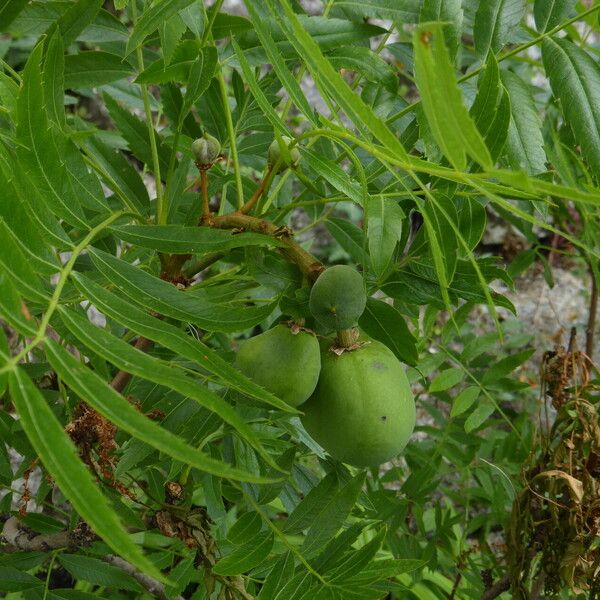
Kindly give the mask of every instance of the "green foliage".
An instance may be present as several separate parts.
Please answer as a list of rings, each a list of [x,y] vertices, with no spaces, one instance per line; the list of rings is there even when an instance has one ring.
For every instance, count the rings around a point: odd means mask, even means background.
[[[591,592],[599,547],[586,528],[589,490],[597,488],[591,466],[585,485],[564,471],[563,447],[582,469],[597,458],[596,397],[586,391],[598,383],[589,375],[548,391],[560,417],[552,440],[554,463],[541,474],[543,428],[528,366],[534,350],[529,324],[515,327],[513,304],[498,289],[537,261],[552,281],[550,255],[565,254],[599,278],[600,76],[597,59],[599,5],[568,0],[332,0],[311,16],[294,0],[244,0],[247,16],[227,14],[221,2],[100,0],[0,1],[0,214],[0,503],[4,530],[0,543],[0,594],[11,600],[38,598],[188,598],[213,600],[468,599],[482,596],[488,579],[511,582],[523,597],[549,572],[547,592],[585,598]],[[511,226],[526,242],[525,252],[504,261],[482,243],[490,214]],[[558,498],[539,509],[561,522],[561,536],[536,555],[540,532],[533,495]],[[324,327],[341,331],[337,343],[322,337]],[[489,543],[502,530],[506,553]],[[576,430],[575,446],[560,442]],[[556,404],[568,392],[577,398]]]

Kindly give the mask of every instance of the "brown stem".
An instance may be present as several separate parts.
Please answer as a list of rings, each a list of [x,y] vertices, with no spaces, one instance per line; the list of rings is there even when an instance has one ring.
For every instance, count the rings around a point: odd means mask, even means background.
[[[117,556],[108,554],[103,559],[105,562],[120,569],[131,576],[142,585],[143,588],[159,600],[184,600],[181,595],[174,597],[169,595],[164,585],[150,576],[140,572],[132,565],[128,562]]]
[[[449,595],[448,600],[454,600],[460,583],[462,579],[462,574],[460,570],[456,574],[452,589]]]
[[[206,170],[201,170],[200,173],[201,195],[202,199],[202,208],[201,212],[200,223],[201,223],[210,216],[210,211],[208,189],[208,179]]]
[[[31,552],[47,551],[62,548],[73,548],[86,546],[96,539],[96,536],[84,522],[71,531],[64,531],[48,534],[32,535],[30,530],[22,528],[19,521],[16,517],[10,517],[5,523],[2,532],[2,538],[8,543],[0,547],[2,553],[13,553],[23,551]]]
[[[588,263],[592,283],[590,304],[588,320],[586,330],[586,354],[590,362],[593,362],[594,344],[594,338],[596,325],[598,301],[598,286],[592,263]]]
[[[510,578],[508,574],[505,574],[499,581],[483,593],[479,600],[492,600],[496,598],[506,591],[510,589]]]
[[[284,246],[278,249],[286,259],[296,264],[309,280],[314,281],[324,269],[323,264],[311,254],[305,250],[291,238],[293,234],[287,227],[278,227],[269,221],[237,212],[211,218],[209,225],[222,229],[234,229],[270,235],[279,240]]]
[[[225,252],[211,252],[190,263],[183,271],[183,275],[187,278],[190,279],[227,255]]]
[[[111,382],[111,387],[117,391],[122,392],[130,381],[133,375],[124,371],[119,371]],[[148,352],[153,346],[154,342],[144,337],[139,337],[135,343],[134,347],[144,352]]]
[[[275,173],[274,169],[274,165],[270,165],[268,169],[256,190],[253,195],[242,207],[239,212],[243,214],[248,214],[257,203],[264,193],[270,184]]]

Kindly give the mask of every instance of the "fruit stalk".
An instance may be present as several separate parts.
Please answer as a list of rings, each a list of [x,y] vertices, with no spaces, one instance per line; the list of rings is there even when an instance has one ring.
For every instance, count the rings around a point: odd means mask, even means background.
[[[347,349],[353,346],[358,341],[359,333],[358,328],[352,328],[348,329],[337,331],[337,342],[339,347]]]

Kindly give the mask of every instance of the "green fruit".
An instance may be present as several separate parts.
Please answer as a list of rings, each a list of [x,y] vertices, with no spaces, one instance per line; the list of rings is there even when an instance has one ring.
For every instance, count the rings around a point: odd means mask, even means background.
[[[289,157],[287,160],[282,154],[278,140],[276,138],[270,145],[268,151],[268,165],[273,166],[282,157],[277,173],[284,172],[287,168],[296,168],[300,161],[301,155],[296,145],[290,149],[288,147],[288,153]],[[294,141],[287,136],[282,136],[282,140],[285,145],[288,146]]]
[[[302,330],[295,332],[285,325],[280,324],[266,332],[252,338],[243,343],[237,356],[236,363],[240,370],[258,384],[292,406],[298,406],[307,400],[315,389],[318,380],[321,364],[319,344],[316,337],[312,334]]]
[[[355,350],[344,352],[339,356],[329,350],[323,354],[320,378],[315,392],[303,408],[302,422],[310,436],[336,459],[357,466],[376,466],[398,455],[408,442],[415,425],[415,405],[412,393],[403,367],[388,347],[378,341],[372,341]]]
[[[192,144],[192,150],[196,160],[196,162],[200,168],[210,168],[220,155],[221,149],[220,142],[213,136],[207,133],[204,133],[203,137],[196,139]]]
[[[346,265],[336,265],[325,270],[318,278],[312,288],[310,296],[309,307],[312,314],[322,326],[338,331],[348,329],[354,326],[364,311],[367,299],[362,277],[355,269]]]

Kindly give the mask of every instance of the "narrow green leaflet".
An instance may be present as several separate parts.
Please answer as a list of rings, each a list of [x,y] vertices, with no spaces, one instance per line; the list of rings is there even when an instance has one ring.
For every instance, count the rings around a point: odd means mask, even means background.
[[[278,592],[290,581],[294,574],[295,568],[295,562],[292,552],[287,552],[280,556],[275,565],[264,581],[258,596],[256,600],[276,600],[278,596]]]
[[[49,301],[50,295],[47,290],[45,290],[39,277],[33,269],[14,238],[14,234],[3,219],[0,219],[0,271],[9,275],[16,288],[25,298],[45,304]]]
[[[339,484],[335,473],[331,472],[306,494],[302,500],[291,513],[283,526],[283,531],[287,534],[293,534],[298,533],[309,527],[323,510],[330,497],[334,496],[339,487]]]
[[[246,81],[254,98],[262,111],[274,128],[284,135],[289,135],[289,131],[273,107],[260,87],[259,83],[254,74],[252,68],[248,62],[242,50],[233,38],[232,44]]]
[[[168,364],[141,351],[105,330],[95,326],[85,317],[62,307],[58,309],[62,320],[74,336],[94,352],[120,369],[146,380],[169,387],[192,399],[202,406],[213,412],[230,425],[259,452],[264,459],[276,467],[255,433],[230,405],[207,387],[198,383],[186,375],[182,369],[173,364]]]
[[[215,72],[218,59],[217,51],[214,46],[202,48],[199,54],[189,71],[188,82],[184,98],[182,110],[180,114],[180,121],[185,118],[195,103],[207,89]]]
[[[335,49],[327,53],[327,58],[334,68],[338,70],[346,69],[355,71],[367,80],[383,86],[393,93],[398,89],[398,76],[396,70],[390,65],[380,56],[369,48],[355,45],[356,46],[344,46]]]
[[[360,572],[363,568],[369,564],[381,547],[386,534],[386,529],[382,528],[375,536],[375,537],[357,551],[351,552],[346,559],[337,565],[335,569],[327,574],[331,579],[332,582],[336,582],[345,583],[348,578]]]
[[[484,401],[477,405],[475,409],[467,418],[464,425],[464,428],[467,433],[473,431],[483,425],[490,415],[491,416],[495,411],[495,405],[488,401]]]
[[[480,57],[485,58],[489,50],[496,52],[511,40],[513,32],[522,20],[526,6],[526,0],[480,0],[474,25],[475,48]]]
[[[440,193],[429,194],[428,200],[423,201],[419,199],[417,203],[424,220],[426,234],[430,254],[432,255],[441,286],[448,286],[452,281],[456,268],[458,257],[459,242],[456,232],[453,228],[458,222],[458,217],[453,199]]]
[[[3,592],[19,592],[43,587],[43,582],[36,577],[14,567],[8,567],[0,566],[0,580],[2,583]]]
[[[485,207],[481,202],[474,198],[461,198],[456,196],[452,199],[456,206],[458,214],[458,228],[468,249],[472,251],[479,243],[485,231],[487,219],[487,215]],[[463,246],[459,250],[462,256],[465,254],[465,250]]]
[[[159,251],[178,254],[195,253],[204,253],[214,251],[224,251],[240,247],[257,245],[262,246],[281,246],[280,242],[271,236],[253,233],[234,233],[228,230],[220,230],[207,227],[195,227],[179,225],[126,225],[113,228],[112,230],[120,239],[139,246],[155,249]]]
[[[493,161],[496,161],[504,146],[507,138],[511,114],[510,103],[507,92],[501,84],[498,64],[493,54],[489,54],[487,62],[483,72],[478,81],[478,92],[470,111],[472,117],[478,129],[482,135],[489,149]]]
[[[164,21],[188,6],[192,4],[193,0],[160,0],[144,11],[135,26],[128,41],[126,49],[126,54],[130,54],[142,43],[147,36],[155,31]]]
[[[143,593],[141,586],[133,577],[122,570],[103,561],[98,558],[76,554],[70,554],[62,551],[59,556],[59,560],[63,567],[74,577],[100,586],[117,588],[121,590],[127,590],[135,592],[139,594]]]
[[[65,57],[65,87],[73,89],[82,88],[89,88],[99,86],[129,77],[134,71],[132,66],[117,55],[102,51],[83,51]]]
[[[253,25],[264,50],[267,54],[269,61],[272,65],[275,72],[296,106],[315,126],[319,125],[318,121],[299,84],[294,76],[286,64],[284,59],[274,41],[268,27],[255,8],[253,2],[249,0],[245,0],[244,3],[249,13]]]
[[[18,247],[22,250],[34,271],[45,277],[50,277],[60,269],[56,255],[38,224],[24,207],[12,181],[7,181],[2,168],[0,168],[0,188],[3,192],[3,198],[0,204],[0,220],[3,219],[13,235],[12,236]]]
[[[450,57],[454,61],[461,43],[463,16],[462,0],[424,0],[422,6],[419,18],[420,22],[433,22],[435,21],[445,23],[444,30],[444,34]]]
[[[537,30],[542,33],[550,30],[569,18],[574,14],[577,0],[535,0],[534,9],[534,14]]]
[[[10,372],[9,381],[11,398],[19,415],[21,424],[42,463],[55,480],[62,492],[81,516],[112,550],[143,572],[163,581],[164,579],[160,572],[142,553],[138,546],[134,544],[107,500],[100,491],[90,472],[79,459],[78,452],[73,443],[35,385],[23,372],[19,367]]]
[[[349,44],[364,43],[369,39],[385,33],[385,29],[373,24],[345,18],[338,18],[319,16],[308,16],[300,13],[297,17],[303,29],[324,52]],[[273,15],[276,18],[263,17],[266,26],[270,31],[272,38],[285,60],[294,60],[298,58],[297,49],[281,26],[278,13]],[[239,44],[248,55],[248,59],[254,67],[266,62],[267,58],[256,32],[251,30],[237,37]],[[258,4],[256,0],[252,0],[256,8],[264,13],[264,4]]]
[[[399,23],[415,23],[418,19],[420,4],[420,0],[336,0],[335,5],[336,7],[349,10],[357,16],[384,19],[391,19]]]
[[[122,292],[136,302],[149,309],[182,321],[189,321],[209,331],[231,332],[244,330],[259,323],[271,314],[275,307],[273,303],[254,306],[245,306],[241,303],[222,304],[213,302],[206,294],[199,293],[189,294],[178,290],[171,284],[159,279],[140,269],[97,249],[91,249],[90,255],[96,268]]]
[[[153,164],[150,140],[146,124],[128,110],[124,108],[109,95],[105,93],[104,100],[112,119],[134,155],[147,165]],[[156,140],[161,172],[164,176],[168,171],[170,150],[163,145],[159,136],[155,133]]]
[[[326,228],[332,236],[340,245],[345,252],[347,252],[354,262],[365,265],[369,265],[371,259],[365,249],[364,235],[363,230],[358,227],[348,220],[331,217],[326,221]]]
[[[221,379],[224,383],[241,392],[285,412],[297,412],[286,403],[265,390],[249,379],[223,359],[211,348],[172,325],[156,318],[136,307],[130,302],[106,290],[85,275],[74,273],[72,276],[76,285],[83,295],[90,299],[100,311],[120,324],[145,337],[196,363]]]
[[[418,355],[415,338],[408,328],[403,317],[393,305],[375,298],[368,298],[366,308],[359,321],[359,325],[366,334],[388,346],[400,360],[410,365],[415,365],[418,360]]]
[[[481,388],[478,386],[469,386],[460,392],[454,399],[452,405],[450,416],[454,418],[468,411],[473,405],[481,393]]]
[[[65,11],[64,11],[57,23],[64,42],[65,47],[67,47],[76,40],[79,35],[95,18],[100,9],[103,4],[103,0],[78,0]]]
[[[11,275],[0,268],[0,315],[10,326],[23,335],[30,336],[35,336],[37,329],[33,320],[25,311],[23,302],[18,292],[13,285]]]
[[[25,7],[29,0],[0,0],[0,31],[8,31],[9,26]]]
[[[49,210],[45,200],[35,187],[30,186],[28,178],[21,163],[0,144],[0,169],[5,177],[10,183],[11,187],[10,191],[14,191],[16,200],[21,204],[20,209],[28,214],[31,219],[43,233],[45,242],[53,244],[58,249],[68,249],[73,245],[56,216]]]
[[[403,222],[405,218],[404,212],[394,200],[386,200],[382,195],[373,195],[366,206],[368,244],[371,263],[376,275],[381,276],[391,265],[396,246],[401,240]]]
[[[326,181],[334,188],[356,203],[360,206],[364,206],[365,200],[364,195],[359,184],[348,177],[348,173],[341,168],[336,162],[306,148],[301,148],[302,157],[306,159],[306,165]]]
[[[545,171],[546,155],[545,155],[541,121],[530,89],[518,75],[510,71],[501,71],[502,82],[509,95],[511,108],[511,116],[505,148],[505,153],[512,168],[522,170],[531,175],[539,174]]]
[[[347,482],[333,495],[329,496],[312,522],[308,530],[301,549],[302,553],[306,556],[310,556],[319,552],[324,544],[328,542],[337,532],[346,520],[355,504],[362,489],[366,476],[366,471]]]
[[[442,26],[437,24],[423,24],[415,31],[413,41],[415,53],[415,72],[417,84],[421,94],[423,108],[436,141],[448,159],[456,169],[465,170],[467,163],[467,155],[485,169],[490,169],[493,165],[489,151],[468,112],[463,102],[462,95],[455,76],[454,69],[445,46]]]
[[[86,151],[90,153],[103,170],[101,176],[105,181],[106,185],[115,193],[123,194],[128,200],[133,205],[141,212],[146,211],[150,201],[147,189],[139,173],[127,158],[119,151],[107,145],[100,136],[92,136],[80,141]]]
[[[360,96],[353,92],[349,85],[329,62],[318,45],[307,32],[302,25],[298,17],[293,11],[288,0],[282,0],[283,9],[288,20],[284,21],[280,8],[276,7],[273,0],[267,0],[270,11],[277,19],[289,40],[294,46],[307,65],[320,86],[334,99],[356,126],[361,131],[370,133],[383,144],[400,159],[407,158],[407,153],[399,140],[385,122],[376,115],[371,107],[364,102]]]
[[[111,422],[131,435],[173,458],[208,473],[241,481],[260,483],[265,482],[264,478],[237,468],[215,459],[201,452],[141,413],[126,399],[94,372],[75,358],[65,349],[52,340],[47,340],[45,346],[46,353],[49,361],[61,379],[82,399]]]
[[[259,533],[253,540],[243,545],[236,548],[229,554],[220,559],[212,569],[214,573],[224,576],[234,576],[248,571],[252,568],[262,563],[268,555],[272,548],[274,540],[273,533],[271,531]]]
[[[28,176],[30,185],[36,188],[52,213],[84,231],[88,230],[88,220],[83,213],[77,194],[73,191],[72,183],[61,157],[43,105],[43,92],[40,65],[43,47],[43,43],[38,43],[28,59],[23,75],[23,84],[19,95],[18,106],[17,141],[21,142],[17,149],[17,155]]]
[[[42,76],[44,92],[44,98],[49,119],[55,122],[59,127],[64,128],[65,124],[64,97],[64,70],[65,66],[64,49],[64,44],[62,38],[57,28],[49,39],[44,62]]]
[[[173,81],[187,81],[191,67],[198,57],[201,49],[199,40],[191,40],[185,39],[178,44],[173,53],[171,60],[167,63],[164,58],[160,58],[152,63],[141,73],[137,77],[135,83],[167,83]]]
[[[453,387],[462,381],[465,377],[465,371],[460,368],[448,368],[436,375],[431,382],[429,386],[429,392],[433,393],[447,390]]]
[[[581,145],[582,152],[596,178],[600,178],[600,67],[587,53],[565,38],[546,38],[542,44],[542,53],[544,65],[554,94],[561,102],[562,110],[566,120],[570,125],[577,141]]]

